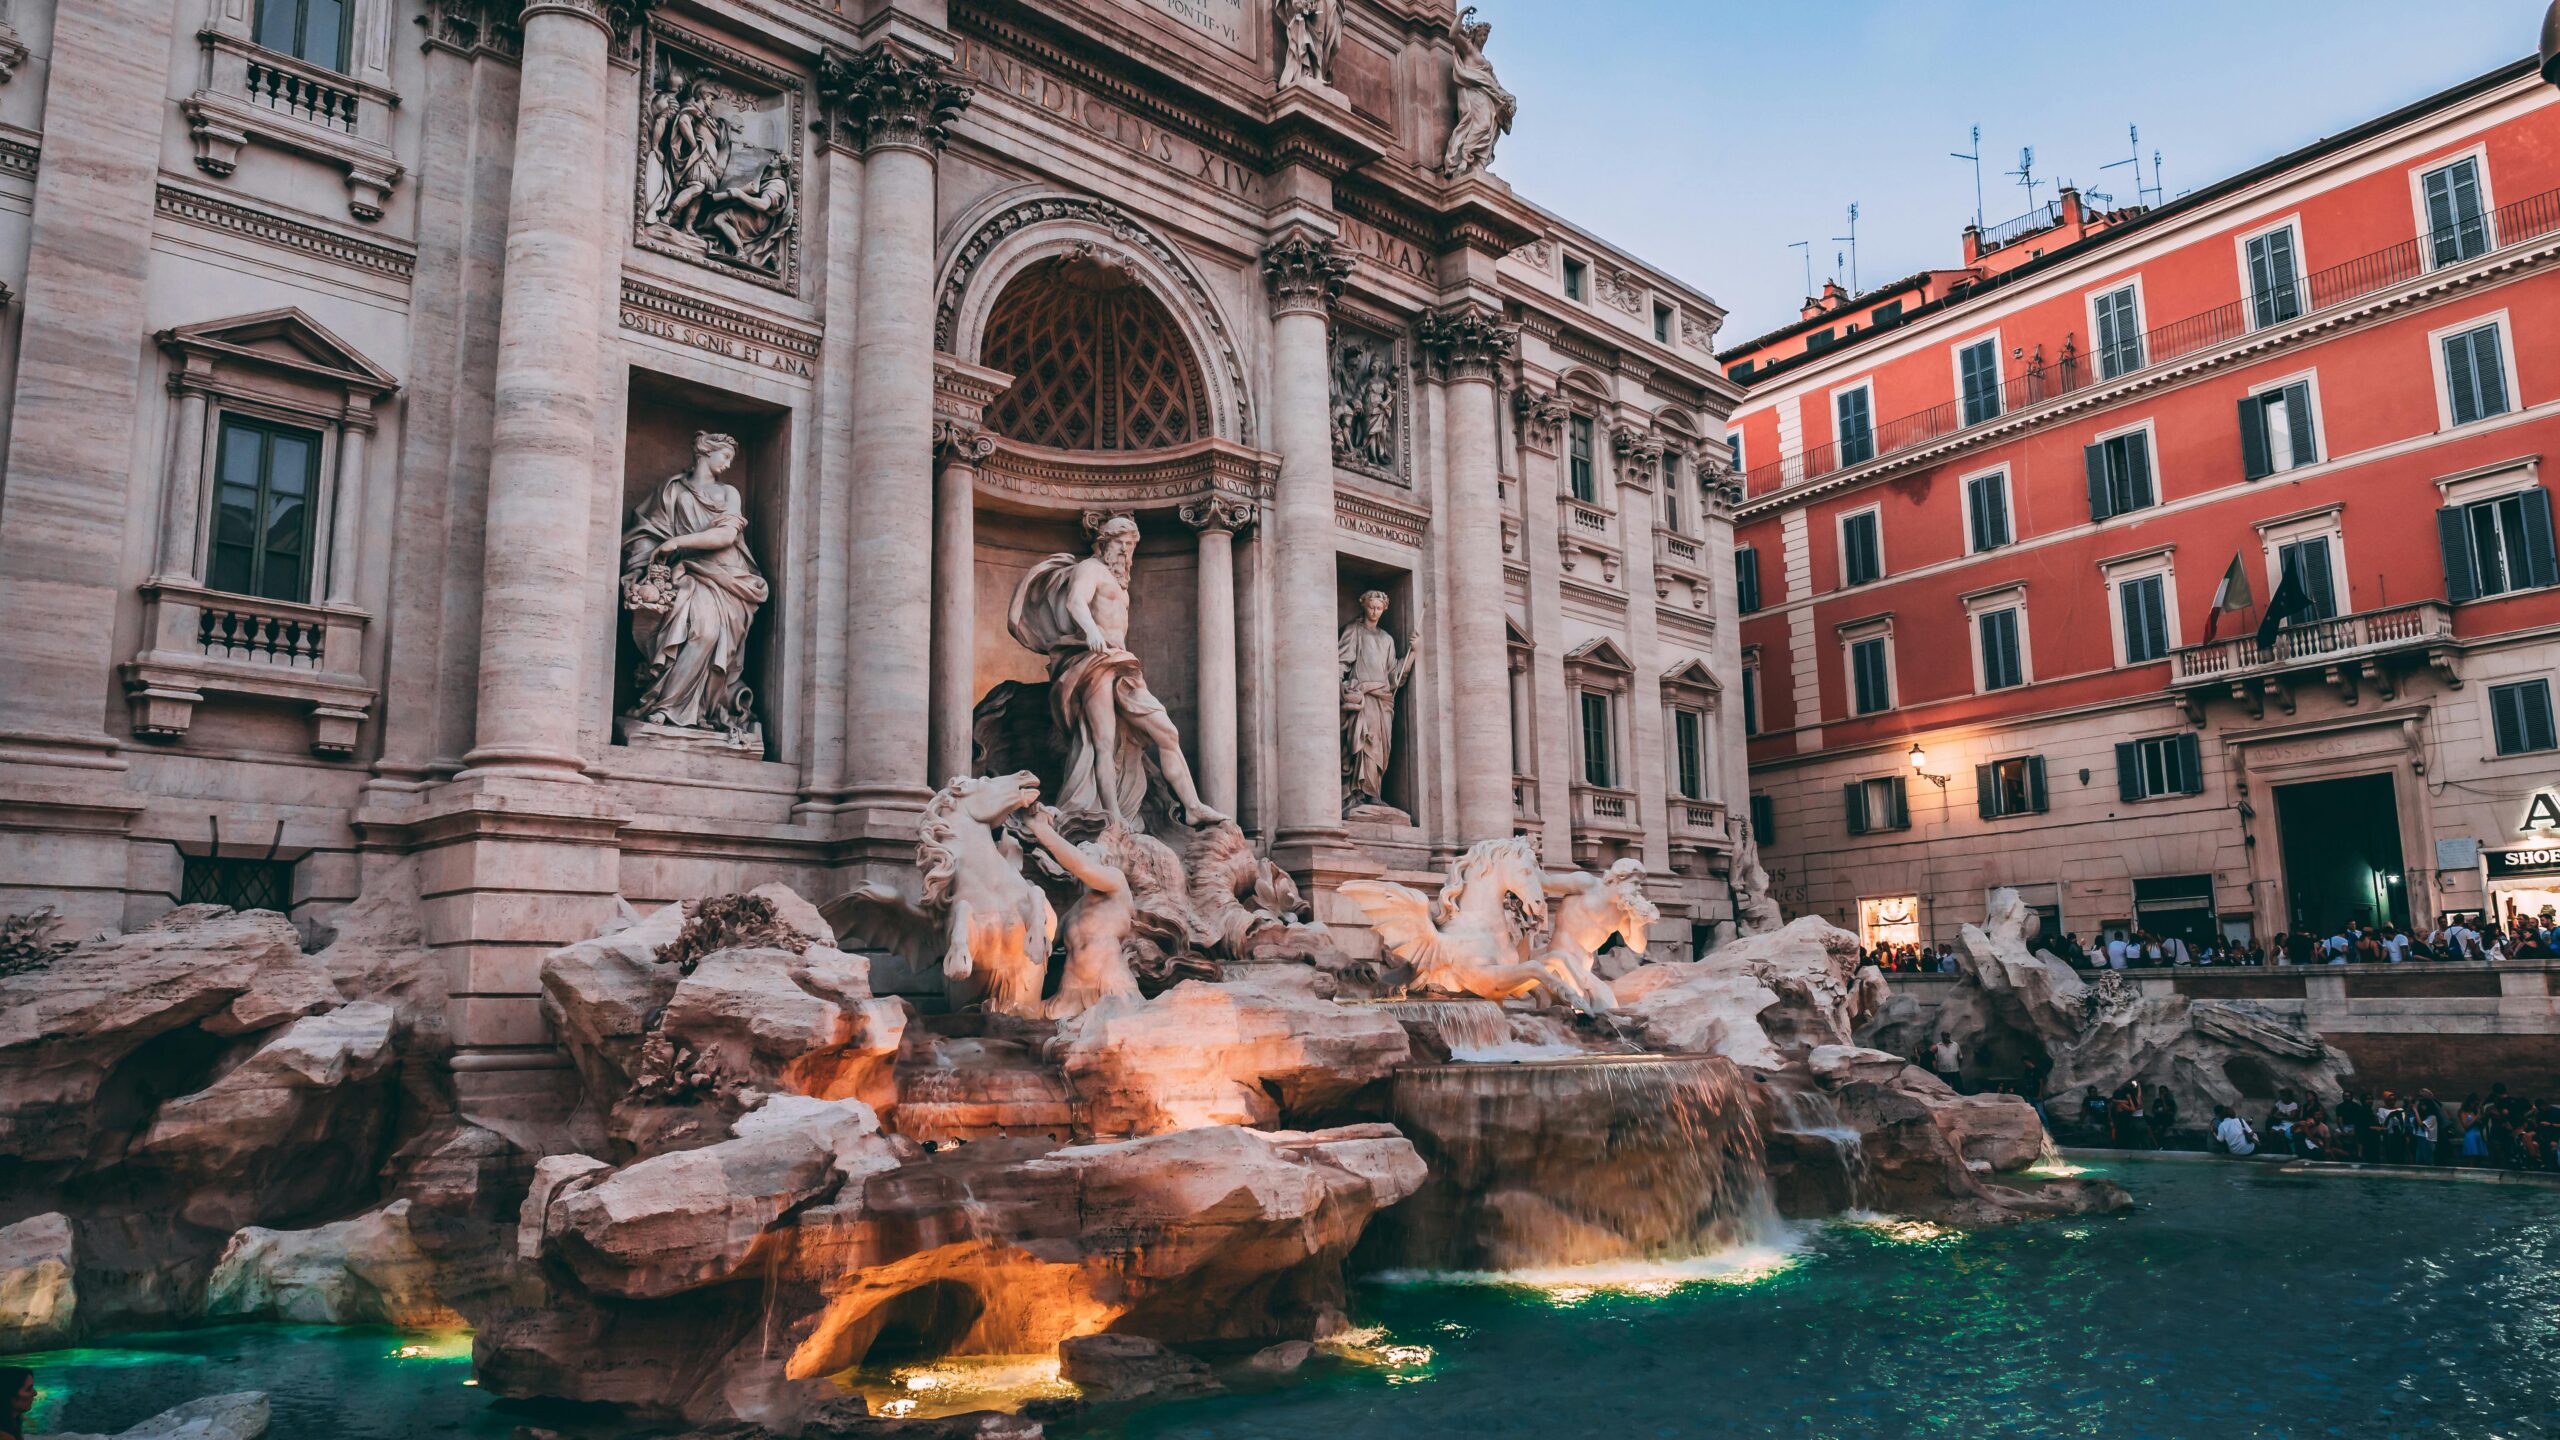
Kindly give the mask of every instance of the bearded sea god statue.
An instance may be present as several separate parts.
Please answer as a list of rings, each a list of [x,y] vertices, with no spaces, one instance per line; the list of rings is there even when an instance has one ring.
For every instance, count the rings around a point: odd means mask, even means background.
[[[1343,748],[1344,808],[1346,815],[1366,807],[1389,808],[1384,798],[1385,779],[1392,754],[1395,702],[1409,678],[1418,654],[1418,644],[1398,657],[1394,636],[1380,625],[1390,602],[1383,592],[1371,590],[1358,597],[1362,616],[1344,627],[1339,636],[1343,714]]]
[[[1517,114],[1517,99],[1500,85],[1484,51],[1492,28],[1488,22],[1474,20],[1475,7],[1469,6],[1460,15],[1456,35],[1457,54],[1454,69],[1455,119],[1444,154],[1443,173],[1453,181],[1485,170],[1491,164],[1499,135],[1509,133]]]
[[[727,434],[697,433],[692,468],[667,479],[638,503],[623,539],[623,597],[640,660],[635,675],[639,692],[625,718],[645,726],[721,734],[740,747],[761,746],[751,690],[741,682],[749,628],[770,591],[744,538],[748,527],[739,492],[720,478],[736,460],[739,443]]]
[[[1126,648],[1130,608],[1130,575],[1138,540],[1137,522],[1122,514],[1097,525],[1092,555],[1054,554],[1036,565],[1019,585],[1011,603],[1008,628],[1019,644],[1049,657],[1051,714],[1067,751],[1066,777],[1057,802],[1062,811],[1103,811],[1133,830],[1142,830],[1150,751],[1187,823],[1196,828],[1225,820],[1199,794],[1166,706],[1149,689],[1137,657]]]

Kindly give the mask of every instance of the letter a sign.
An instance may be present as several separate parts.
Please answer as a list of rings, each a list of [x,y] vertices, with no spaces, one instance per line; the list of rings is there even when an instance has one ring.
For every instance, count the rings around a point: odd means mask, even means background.
[[[2530,803],[2520,828],[2522,832],[2549,830],[2560,830],[2560,794],[2546,790],[2537,793]]]

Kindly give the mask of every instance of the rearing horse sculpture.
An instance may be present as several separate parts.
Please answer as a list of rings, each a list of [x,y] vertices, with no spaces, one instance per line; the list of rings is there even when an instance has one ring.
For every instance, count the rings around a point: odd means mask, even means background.
[[[1416,968],[1415,989],[1503,1000],[1539,987],[1556,988],[1547,972],[1531,962],[1530,941],[1546,920],[1547,906],[1537,853],[1525,837],[1479,842],[1451,866],[1437,902],[1401,885],[1378,881],[1346,881],[1339,892],[1361,906],[1388,952]]]

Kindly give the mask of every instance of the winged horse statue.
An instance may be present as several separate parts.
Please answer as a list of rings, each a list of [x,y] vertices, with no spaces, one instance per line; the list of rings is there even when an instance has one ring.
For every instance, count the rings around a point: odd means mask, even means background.
[[[1407,887],[1384,881],[1350,881],[1338,891],[1361,907],[1389,953],[1415,968],[1414,989],[1503,1000],[1540,988],[1556,989],[1549,972],[1532,961],[1531,942],[1548,918],[1545,891],[1536,849],[1526,837],[1514,837],[1477,843],[1450,867],[1437,902]]]

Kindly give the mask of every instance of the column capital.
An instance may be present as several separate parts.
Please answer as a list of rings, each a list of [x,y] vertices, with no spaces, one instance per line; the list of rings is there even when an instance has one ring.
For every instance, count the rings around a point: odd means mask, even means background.
[[[1662,440],[1653,433],[1630,424],[1621,423],[1611,430],[1611,440],[1617,457],[1621,483],[1647,488],[1652,485],[1665,449]]]
[[[1501,362],[1513,354],[1519,339],[1518,327],[1504,323],[1491,306],[1462,304],[1424,314],[1418,327],[1419,342],[1434,353],[1451,380],[1494,383]]]
[[[1275,315],[1308,314],[1325,317],[1340,294],[1354,262],[1333,238],[1304,228],[1293,228],[1270,243],[1262,253],[1262,268],[1273,299]]]
[[[1553,456],[1559,453],[1563,427],[1572,410],[1559,389],[1540,390],[1525,385],[1514,391],[1513,409],[1523,425],[1522,440],[1525,447],[1538,453]]]
[[[1176,513],[1183,523],[1202,533],[1220,532],[1232,535],[1251,527],[1258,518],[1259,508],[1253,501],[1245,497],[1222,492],[1213,493],[1181,505]]]
[[[603,28],[616,44],[624,43],[662,0],[524,0],[518,23],[528,25],[538,14],[560,13],[589,21]]]
[[[997,445],[997,438],[979,426],[958,420],[943,418],[934,421],[933,442],[936,456],[945,462],[974,466],[982,462],[992,454]]]
[[[835,140],[867,154],[875,149],[905,148],[931,155],[947,143],[949,127],[974,98],[974,87],[954,77],[945,60],[885,41],[862,51],[850,53],[829,49],[820,57],[816,86]]]

